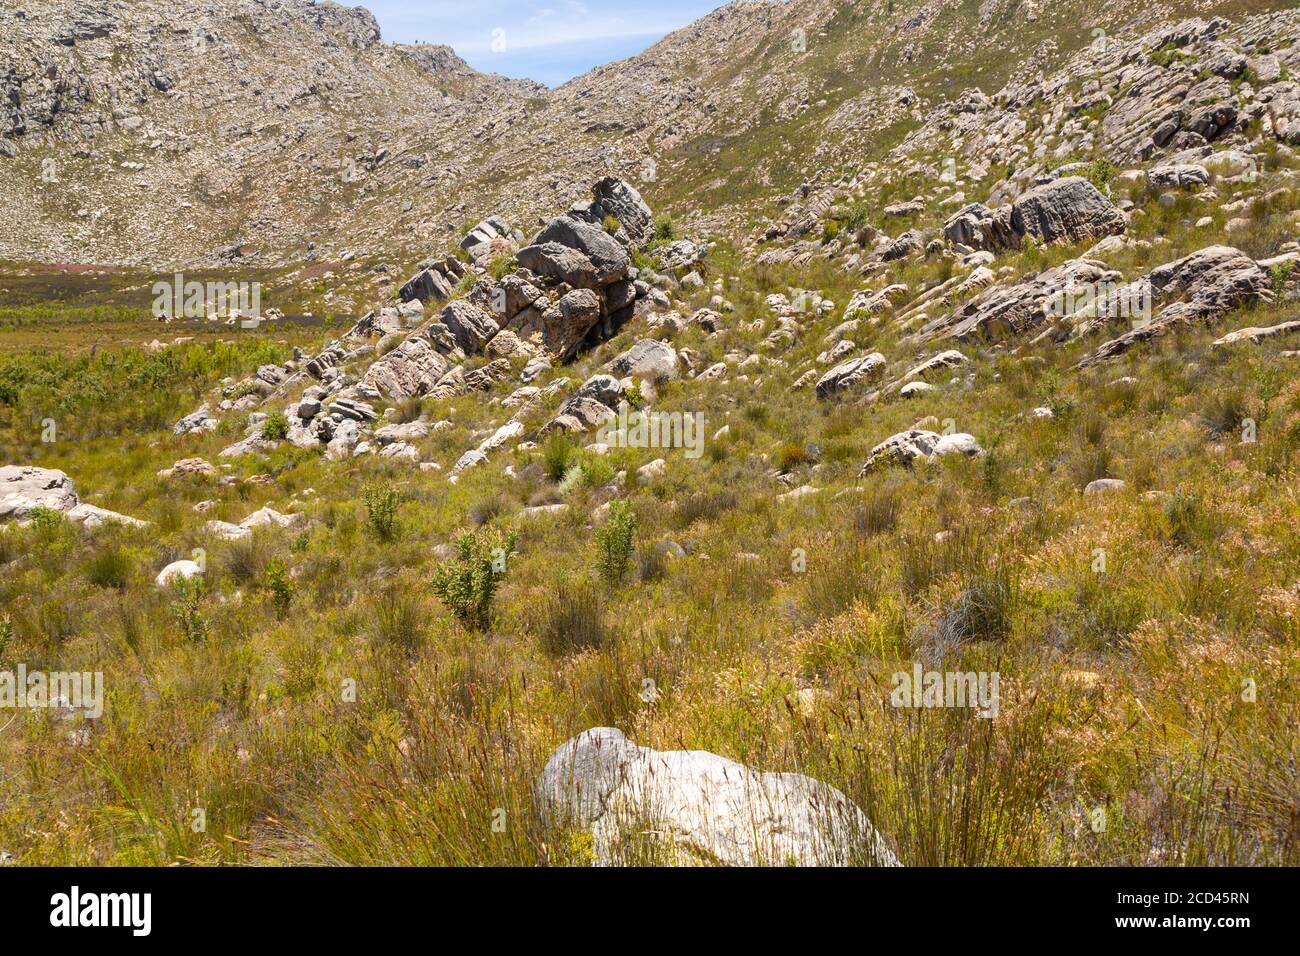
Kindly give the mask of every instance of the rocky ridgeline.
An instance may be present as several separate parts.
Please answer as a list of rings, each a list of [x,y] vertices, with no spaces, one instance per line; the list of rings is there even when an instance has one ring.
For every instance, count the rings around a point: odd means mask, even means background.
[[[337,460],[369,453],[419,464],[416,442],[450,423],[419,421],[382,424],[385,403],[416,398],[442,398],[488,392],[517,374],[520,387],[501,401],[516,415],[458,461],[456,472],[483,461],[492,450],[529,437],[519,417],[542,391],[530,383],[554,364],[562,363],[671,301],[662,287],[672,288],[675,278],[635,268],[631,253],[652,236],[652,212],[634,187],[610,176],[594,184],[590,198],[549,221],[528,242],[499,217],[490,217],[469,230],[462,243],[470,262],[454,257],[425,262],[402,287],[398,301],[367,314],[353,329],[309,359],[299,356],[284,366],[262,366],[250,380],[226,383],[224,396],[184,417],[173,430],[178,435],[215,429],[219,414],[249,412],[247,435],[220,453],[226,459],[269,451],[282,439],[267,434],[268,408],[306,381],[299,398],[282,409],[289,423],[284,440],[303,448],[323,448],[327,457]],[[565,400],[556,416],[536,432],[538,437],[555,430],[586,431],[611,417],[633,379],[661,380],[677,376],[679,357],[669,345],[646,339],[609,364],[615,375],[596,375]],[[700,262],[705,246],[687,240],[670,245],[666,258],[681,270]],[[568,385],[562,378],[546,394]]]

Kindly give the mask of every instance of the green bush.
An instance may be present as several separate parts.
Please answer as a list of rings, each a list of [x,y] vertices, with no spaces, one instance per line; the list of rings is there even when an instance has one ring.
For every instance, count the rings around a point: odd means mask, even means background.
[[[597,552],[596,566],[601,577],[610,582],[619,582],[626,572],[633,550],[633,540],[637,524],[637,516],[630,502],[618,501],[611,503],[606,521],[595,533]]]
[[[481,629],[487,626],[493,599],[506,574],[508,558],[516,551],[517,535],[513,532],[504,538],[495,534],[465,534],[458,540],[456,560],[441,565],[434,572],[431,586],[444,605],[464,624]]]
[[[268,562],[264,571],[264,580],[265,586],[271,595],[272,603],[276,613],[277,619],[283,620],[289,610],[296,588],[296,584],[290,576],[285,562],[279,558],[274,558]]]
[[[573,441],[567,433],[561,432],[555,434],[548,440],[543,449],[543,468],[547,476],[553,481],[559,482],[564,479],[566,475],[576,462],[577,456],[577,449]]]
[[[676,236],[676,228],[674,220],[671,217],[655,218],[652,235],[652,241],[655,243],[668,243],[673,241]]]
[[[363,499],[367,515],[366,524],[382,541],[392,541],[399,535],[399,528],[397,514],[400,502],[397,490],[390,485],[366,487],[363,492]]]
[[[203,589],[202,578],[178,578],[173,584],[174,597],[171,608],[173,618],[179,626],[185,638],[192,643],[204,643],[209,633],[209,624],[201,608]]]
[[[277,410],[269,413],[263,424],[261,433],[263,438],[276,441],[285,439],[289,431],[289,421],[283,412]]]

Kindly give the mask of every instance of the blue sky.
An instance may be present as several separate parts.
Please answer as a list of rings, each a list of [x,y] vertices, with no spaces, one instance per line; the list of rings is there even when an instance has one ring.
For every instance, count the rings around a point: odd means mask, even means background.
[[[684,26],[718,6],[723,0],[361,0],[361,5],[375,13],[385,40],[410,44],[417,41],[448,44],[477,70],[533,79],[553,87],[593,67],[636,54],[676,28]]]

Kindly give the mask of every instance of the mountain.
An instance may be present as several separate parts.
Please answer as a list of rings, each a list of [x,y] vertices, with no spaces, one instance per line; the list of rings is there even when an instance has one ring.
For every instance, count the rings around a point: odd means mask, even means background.
[[[302,0],[219,0],[182,15],[169,3],[31,0],[0,9],[0,145],[7,183],[0,210],[9,226],[0,240],[0,256],[15,260],[192,266],[239,258],[248,263],[283,263],[312,252],[326,261],[347,253],[412,261],[456,240],[467,225],[493,212],[528,230],[545,210],[574,201],[601,175],[616,174],[639,184],[659,209],[732,226],[762,213],[764,203],[816,173],[837,175],[876,155],[939,104],[977,83],[991,92],[1017,69],[1048,69],[1097,30],[1136,31],[1202,5],[1123,2],[1024,4],[1019,0],[907,3],[739,0],[668,36],[639,56],[594,70],[557,89],[476,73],[446,47],[385,44],[373,16],[362,9]],[[1224,13],[1268,5],[1212,4]],[[984,55],[994,41],[1002,55]]]

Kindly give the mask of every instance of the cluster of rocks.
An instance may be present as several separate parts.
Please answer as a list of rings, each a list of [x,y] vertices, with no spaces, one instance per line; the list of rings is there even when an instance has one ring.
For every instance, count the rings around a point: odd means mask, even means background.
[[[11,521],[22,523],[30,520],[34,512],[54,512],[85,528],[94,528],[107,522],[142,527],[149,523],[139,519],[101,508],[82,501],[75,489],[74,482],[62,471],[31,466],[6,465],[0,467],[0,523]]]
[[[1140,322],[1118,336],[1103,343],[1078,363],[1078,367],[1084,368],[1106,361],[1124,353],[1136,345],[1164,335],[1175,329],[1215,321],[1234,308],[1251,303],[1272,301],[1274,295],[1269,274],[1253,259],[1235,248],[1224,246],[1211,246],[1154,269],[1141,281],[1149,291],[1151,301],[1160,311],[1148,321]]]
[[[859,477],[865,476],[877,468],[891,463],[909,466],[919,460],[929,460],[950,455],[973,457],[983,454],[983,450],[972,435],[965,433],[940,434],[917,427],[891,436],[872,448],[859,473]]]
[[[507,400],[523,406],[513,419],[458,461],[457,472],[481,461],[495,448],[523,435],[519,415],[532,404],[528,383],[554,364],[565,362],[668,298],[639,275],[630,251],[653,234],[653,215],[636,189],[621,180],[607,176],[592,187],[592,200],[548,221],[523,247],[499,217],[489,217],[469,231],[462,244],[474,262],[453,258],[425,265],[400,291],[401,301],[366,314],[351,330],[308,360],[261,368],[249,382],[227,385],[241,394],[228,408],[247,411],[305,376],[312,383],[283,411],[289,422],[284,439],[300,448],[322,447],[331,460],[371,454],[419,463],[415,441],[446,423],[410,422],[378,426],[383,402],[422,397],[444,398],[487,391],[513,375],[519,362],[524,386]],[[678,356],[671,346],[645,339],[611,364],[616,376],[595,376],[578,390],[542,430],[589,430],[610,414],[634,379],[656,381],[677,376]],[[228,458],[271,450],[281,439],[266,432],[267,415],[252,413],[245,436],[219,454]],[[208,431],[217,424],[206,404],[176,423],[175,434]],[[448,276],[472,282],[463,298],[453,298],[432,315],[425,306],[451,292]],[[676,253],[697,263],[706,247],[684,239]],[[491,272],[487,266],[510,250],[517,266],[505,274]]]

